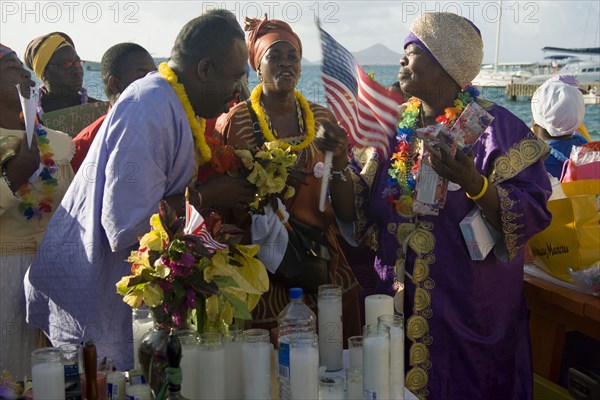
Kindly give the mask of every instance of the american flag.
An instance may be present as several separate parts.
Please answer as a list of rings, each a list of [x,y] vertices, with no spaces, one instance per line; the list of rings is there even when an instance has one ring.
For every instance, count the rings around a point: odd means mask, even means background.
[[[398,117],[398,107],[402,100],[398,94],[390,91],[369,77],[358,64],[350,52],[343,47],[319,26],[323,53],[322,76],[325,88],[325,94],[328,105],[340,124],[348,133],[350,142],[357,147],[375,147],[386,159],[390,153],[390,138],[395,137]]]
[[[227,248],[228,246],[215,240],[207,229],[204,219],[200,213],[188,202],[186,202],[186,224],[184,228],[184,233],[190,235],[194,235],[200,238],[201,241],[210,254],[214,254],[215,251]]]

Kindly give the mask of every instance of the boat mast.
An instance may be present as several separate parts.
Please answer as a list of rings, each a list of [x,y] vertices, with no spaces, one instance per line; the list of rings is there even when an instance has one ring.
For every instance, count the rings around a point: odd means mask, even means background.
[[[497,25],[496,44],[495,59],[494,66],[494,70],[497,71],[498,69],[499,50],[500,36],[500,31],[502,12],[502,0],[499,0],[499,12]]]

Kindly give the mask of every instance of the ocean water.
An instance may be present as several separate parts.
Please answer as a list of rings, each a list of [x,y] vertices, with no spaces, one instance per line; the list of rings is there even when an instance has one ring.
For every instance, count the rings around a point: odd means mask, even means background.
[[[320,66],[314,65],[303,66],[301,78],[297,87],[308,100],[325,105],[326,103],[321,76]],[[504,96],[504,90],[499,88],[485,88],[481,96],[498,104],[508,109],[530,126],[532,119],[530,104],[530,99],[520,98],[516,101],[511,101]],[[396,81],[399,67],[391,65],[372,65],[363,67],[365,71],[375,73],[375,80],[386,87]],[[600,140],[600,105],[586,105],[586,113],[584,122],[593,140]],[[85,71],[84,84],[92,97],[106,99],[104,94],[99,71]],[[258,84],[256,75],[252,70],[248,84],[252,88]]]

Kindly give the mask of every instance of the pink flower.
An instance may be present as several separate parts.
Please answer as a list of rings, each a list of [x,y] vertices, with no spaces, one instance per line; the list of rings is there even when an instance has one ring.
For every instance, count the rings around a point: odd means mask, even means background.
[[[184,325],[184,321],[182,316],[180,312],[174,312],[172,315],[172,320],[174,324],[178,327],[183,327]]]
[[[186,295],[186,303],[189,309],[195,309],[197,306],[196,295],[193,289],[188,289]]]

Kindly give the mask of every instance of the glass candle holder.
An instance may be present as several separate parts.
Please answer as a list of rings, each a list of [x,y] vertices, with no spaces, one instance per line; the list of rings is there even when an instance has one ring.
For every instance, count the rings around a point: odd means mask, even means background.
[[[182,355],[180,366],[182,370],[182,374],[181,395],[186,398],[191,399],[199,398],[199,392],[197,374],[197,367],[199,360],[199,334],[194,330],[186,329],[177,331],[177,335],[181,343]]]
[[[366,325],[363,330],[363,374],[364,398],[390,399],[389,389],[390,361],[390,331],[389,327],[381,325]]]
[[[264,329],[250,329],[243,332],[242,356],[243,372],[243,398],[248,400],[257,399],[271,399],[271,355],[270,332]]]
[[[320,364],[325,366],[327,371],[337,371],[343,368],[343,340],[342,317],[342,290],[340,286],[327,284],[319,286],[318,291],[318,314],[319,346]]]
[[[199,352],[198,363],[195,367],[197,371],[195,375],[198,382],[199,392],[198,399],[220,399],[225,398],[225,377],[226,373],[225,366],[225,343],[223,334],[216,332],[206,332],[199,335]]]
[[[132,310],[132,326],[133,340],[134,362],[134,369],[140,369],[139,357],[138,352],[142,337],[151,329],[153,328],[154,324],[150,308],[146,306],[142,306],[142,307]]]
[[[64,344],[59,346],[62,356],[62,360],[64,368],[65,386],[68,390],[65,395],[69,397],[75,397],[83,395],[81,386],[80,375],[83,371],[80,367],[83,365],[83,354],[80,346],[76,344]]]
[[[347,339],[348,343],[349,355],[349,368],[357,368],[362,370],[363,360],[363,336],[352,336]]]
[[[317,334],[307,333],[302,333],[290,337],[290,381],[291,395],[292,399],[313,399],[318,398],[319,360],[318,339]]]
[[[33,391],[33,395],[36,400],[50,400],[65,399],[65,388],[64,369],[62,359],[62,353],[60,349],[54,348],[42,348],[33,351],[31,354]]]
[[[242,377],[243,363],[240,362],[242,355],[243,329],[232,326],[229,326],[225,334],[225,365],[227,377],[227,381],[225,399],[242,399]]]
[[[319,400],[344,400],[344,385],[345,381],[344,378],[337,376],[319,376]]]
[[[383,315],[378,317],[378,324],[380,325],[387,326],[390,330],[390,394],[392,399],[404,399],[404,319],[402,315]]]

